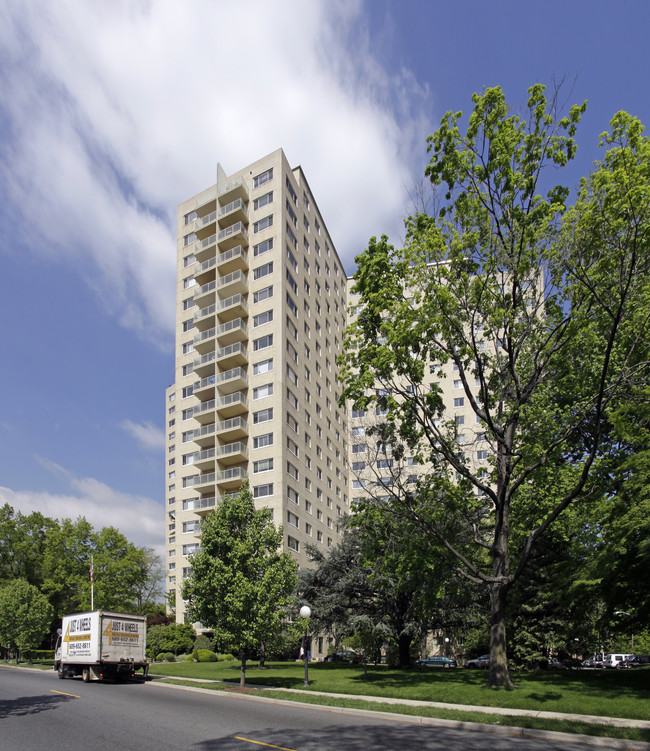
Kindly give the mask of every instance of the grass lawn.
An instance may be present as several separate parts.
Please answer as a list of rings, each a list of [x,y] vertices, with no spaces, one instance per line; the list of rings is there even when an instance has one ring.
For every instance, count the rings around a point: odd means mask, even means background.
[[[463,669],[451,670],[396,670],[384,666],[368,667],[368,676],[364,678],[363,667],[328,663],[310,663],[309,670],[310,690],[358,696],[363,695],[484,706],[488,706],[650,720],[650,670],[610,670],[512,673],[517,688],[510,690],[496,690],[487,688],[487,672]],[[150,674],[174,677],[234,681],[239,681],[239,662],[197,663],[180,662],[151,665]],[[301,663],[273,663],[263,668],[252,665],[247,667],[246,680],[248,684],[263,687],[303,689],[304,667]]]

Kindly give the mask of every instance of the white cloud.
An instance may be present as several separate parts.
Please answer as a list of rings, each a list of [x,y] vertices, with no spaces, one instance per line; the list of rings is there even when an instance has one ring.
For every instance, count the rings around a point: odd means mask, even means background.
[[[164,431],[150,422],[139,424],[127,419],[120,422],[120,427],[122,428],[140,443],[147,450],[159,451],[163,449],[165,444],[165,435]]]
[[[68,494],[53,494],[45,492],[23,491],[0,487],[0,505],[8,504],[16,511],[26,514],[37,511],[50,518],[59,519],[67,518],[75,520],[82,515],[97,530],[107,526],[117,527],[133,544],[154,548],[158,554],[164,557],[164,544],[161,506],[152,499],[120,492],[93,478],[77,478],[65,469],[47,460],[39,459],[40,463],[58,475],[67,478],[72,492]]]
[[[425,126],[418,112],[427,95],[408,71],[385,72],[372,55],[372,43],[363,27],[363,4],[346,0],[257,0],[223,1],[63,0],[5,1],[0,12],[0,43],[4,51],[0,85],[0,121],[3,132],[2,160],[7,180],[7,231],[22,226],[32,252],[49,253],[78,269],[120,323],[159,343],[168,342],[173,328],[175,281],[175,206],[181,201],[215,182],[217,160],[228,173],[282,146],[292,164],[301,163],[348,272],[371,234],[399,235],[414,151],[422,154]]]

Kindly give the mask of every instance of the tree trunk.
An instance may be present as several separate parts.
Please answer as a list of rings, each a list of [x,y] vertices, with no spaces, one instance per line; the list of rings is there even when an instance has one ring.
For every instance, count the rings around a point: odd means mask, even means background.
[[[493,688],[500,687],[510,688],[515,687],[509,676],[506,649],[506,636],[505,609],[508,589],[508,585],[503,583],[493,583],[490,589],[491,611],[490,638],[490,656],[488,685]]]
[[[398,638],[399,662],[399,667],[402,668],[409,667],[411,663],[410,650],[412,639],[413,638],[401,632]]]
[[[245,684],[246,658],[246,655],[242,652],[240,655],[241,664],[240,677],[240,687],[244,688]]]

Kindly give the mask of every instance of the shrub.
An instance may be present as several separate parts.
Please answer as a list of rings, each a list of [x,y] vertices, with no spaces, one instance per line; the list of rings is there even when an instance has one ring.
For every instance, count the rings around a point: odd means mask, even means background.
[[[227,654],[220,653],[216,655],[216,659],[219,661],[234,661],[236,658],[231,654],[227,653]]]
[[[206,649],[197,649],[194,654],[196,654],[199,662],[213,662],[218,660],[217,655],[213,651]]]
[[[163,654],[163,661],[168,662],[175,662],[176,659],[173,653],[169,652],[167,652]]]
[[[204,634],[199,634],[196,638],[194,642],[194,649],[204,649],[208,650],[213,651],[215,646],[213,640],[212,640]]]

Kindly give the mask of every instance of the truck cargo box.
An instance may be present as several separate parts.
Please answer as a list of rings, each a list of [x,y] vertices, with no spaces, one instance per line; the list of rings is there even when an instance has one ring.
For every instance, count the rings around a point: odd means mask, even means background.
[[[71,675],[81,675],[86,680],[132,675],[136,669],[145,668],[146,674],[146,620],[144,616],[105,611],[95,611],[63,616],[61,633],[55,656],[55,666],[61,678]]]

